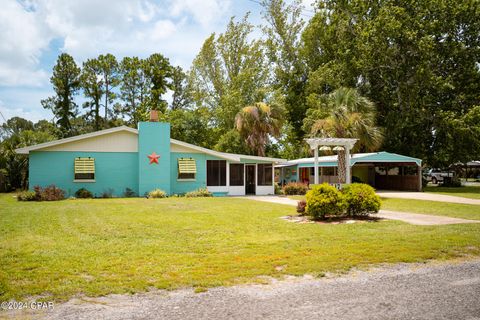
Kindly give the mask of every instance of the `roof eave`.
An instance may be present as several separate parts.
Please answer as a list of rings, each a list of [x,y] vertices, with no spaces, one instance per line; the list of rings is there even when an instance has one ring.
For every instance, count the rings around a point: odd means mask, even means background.
[[[138,134],[138,130],[125,126],[121,126],[119,127],[111,128],[90,133],[75,136],[57,140],[43,143],[26,147],[15,149],[16,154],[29,154],[29,152],[55,146],[73,142],[78,141],[84,139],[91,138],[107,134],[115,133],[116,132],[125,131],[133,133]]]

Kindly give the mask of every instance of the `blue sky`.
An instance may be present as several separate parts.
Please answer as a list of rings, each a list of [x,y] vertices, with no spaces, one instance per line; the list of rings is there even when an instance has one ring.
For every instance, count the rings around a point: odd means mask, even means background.
[[[41,107],[40,100],[53,94],[49,80],[52,68],[58,55],[62,52],[70,53],[79,65],[85,60],[106,53],[111,53],[120,58],[126,56],[134,56],[145,57],[155,52],[161,53],[168,57],[172,64],[188,69],[204,40],[213,32],[223,32],[231,16],[241,17],[247,12],[251,12],[250,21],[256,25],[261,24],[261,6],[253,0],[71,0],[2,0],[2,10],[0,10],[0,111],[7,119],[16,115],[35,121],[42,119],[52,119],[51,112]],[[0,124],[4,120],[0,116]],[[257,29],[256,34],[261,35]]]

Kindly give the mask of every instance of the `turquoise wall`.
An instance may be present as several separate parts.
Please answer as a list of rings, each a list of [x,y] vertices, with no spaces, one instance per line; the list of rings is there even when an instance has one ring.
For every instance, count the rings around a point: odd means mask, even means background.
[[[280,169],[279,183],[283,183],[283,182],[287,183],[292,182],[297,182],[298,175],[299,173],[298,174],[299,167],[298,169],[297,165],[293,165],[295,166],[284,167],[283,170],[284,175],[282,176],[281,172],[282,172],[280,168],[279,171]],[[290,175],[287,179],[287,171],[290,170]],[[292,171],[295,171],[295,173],[292,173]]]
[[[171,193],[171,174],[170,135],[170,124],[158,122],[139,122],[138,127],[139,134],[138,141],[138,172],[139,195],[142,196],[150,191],[158,188],[163,190],[169,194]],[[161,157],[158,159],[159,164],[154,163],[150,165],[148,156],[154,152]]]
[[[206,187],[206,162],[207,158],[205,154],[199,153],[171,153],[171,192],[175,194],[182,194],[202,187]],[[179,158],[191,158],[195,159],[197,171],[195,181],[185,181],[177,180],[178,174],[178,167],[177,162]]]
[[[64,151],[58,152],[36,151],[31,151],[29,157],[29,188],[32,189],[37,185],[44,187],[48,185],[54,184],[65,191],[67,197],[73,196],[76,191],[82,187],[88,189],[97,196],[101,196],[102,192],[112,191],[114,196],[122,196],[127,187],[138,193],[138,154],[129,152],[70,152]],[[74,159],[77,157],[91,157],[95,158],[95,182],[85,183],[73,182],[74,178]]]

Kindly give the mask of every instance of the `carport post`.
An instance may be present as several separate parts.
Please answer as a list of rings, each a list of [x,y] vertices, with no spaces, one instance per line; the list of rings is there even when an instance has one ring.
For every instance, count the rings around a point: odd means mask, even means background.
[[[318,144],[314,149],[314,184],[318,184],[319,183],[318,166]]]
[[[418,184],[418,188],[417,189],[418,191],[422,191],[422,169],[421,165],[417,165]]]
[[[350,155],[350,146],[346,146],[345,150],[345,154],[346,162],[345,160],[346,170],[346,184],[350,184],[351,182],[351,178]]]

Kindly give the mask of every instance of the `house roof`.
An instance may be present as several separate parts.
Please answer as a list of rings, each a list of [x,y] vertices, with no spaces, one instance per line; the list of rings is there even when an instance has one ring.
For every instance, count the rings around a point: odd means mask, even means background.
[[[47,148],[61,145],[85,139],[87,139],[123,131],[138,134],[138,130],[136,129],[125,126],[121,126],[112,128],[66,138],[48,142],[30,146],[16,149],[16,153],[21,154],[27,154],[31,151],[41,150]],[[255,160],[273,162],[282,163],[286,161],[285,159],[266,157],[262,157],[221,152],[201,147],[188,143],[174,139],[170,139],[171,144],[173,144],[191,149],[217,157],[228,160],[238,162],[243,159],[250,160]]]
[[[358,163],[380,162],[384,163],[407,162],[412,162],[421,165],[421,159],[406,156],[393,153],[385,152],[377,152],[375,153],[362,153],[352,154],[351,161],[351,165]],[[314,165],[314,158],[313,157],[309,158],[303,158],[291,160],[276,166],[277,167],[282,167],[293,166],[297,165],[301,167],[308,167]],[[318,157],[318,162],[323,166],[336,166],[338,157],[337,155],[326,156]]]

